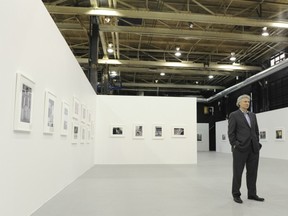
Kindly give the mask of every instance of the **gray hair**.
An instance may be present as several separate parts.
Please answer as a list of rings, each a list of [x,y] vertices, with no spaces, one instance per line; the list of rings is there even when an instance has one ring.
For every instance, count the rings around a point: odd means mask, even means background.
[[[239,96],[237,100],[236,105],[238,107],[240,107],[240,105],[239,105],[242,99],[246,98],[249,99],[250,102],[250,96],[246,94],[243,95]]]

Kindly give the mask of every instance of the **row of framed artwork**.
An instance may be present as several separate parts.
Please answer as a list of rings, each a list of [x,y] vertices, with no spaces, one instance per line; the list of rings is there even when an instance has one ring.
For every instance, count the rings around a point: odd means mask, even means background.
[[[274,135],[274,140],[279,141],[284,141],[285,139],[285,129],[283,128],[278,128],[273,131]],[[260,141],[267,141],[268,139],[268,135],[267,137],[268,131],[267,129],[263,129],[259,131],[259,137]],[[221,136],[221,140],[223,141],[227,141],[226,134],[222,134]]]
[[[125,126],[121,125],[114,125],[110,126],[110,137],[125,137],[126,133],[126,129]],[[133,127],[132,133],[132,137],[135,139],[143,139],[145,138],[144,125],[142,124],[134,124]],[[164,126],[161,124],[153,124],[152,129],[152,138],[155,139],[164,139]],[[171,137],[185,138],[186,136],[186,127],[184,126],[172,126],[171,129]]]
[[[15,100],[14,121],[14,130],[19,131],[30,132],[32,128],[33,116],[33,105],[35,94],[35,82],[20,73],[17,73],[16,86]],[[44,112],[43,133],[48,134],[53,134],[55,130],[56,121],[55,116],[57,105],[56,95],[46,89],[44,97]],[[74,121],[81,121],[82,125],[87,125],[88,128],[91,124],[91,113],[85,104],[80,104],[78,97],[73,97],[73,117]],[[61,109],[60,135],[67,136],[69,131],[70,113],[70,106],[66,101],[62,100]]]

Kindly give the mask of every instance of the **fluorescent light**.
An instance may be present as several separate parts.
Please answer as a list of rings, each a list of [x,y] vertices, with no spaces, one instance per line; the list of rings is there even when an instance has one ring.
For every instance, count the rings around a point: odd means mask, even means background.
[[[165,76],[165,73],[163,72],[160,73],[161,76]]]
[[[262,34],[262,36],[269,36],[269,32],[267,31],[267,27],[263,27],[262,31],[263,29]]]
[[[209,75],[208,77],[209,79],[213,79],[215,77],[213,75]]]

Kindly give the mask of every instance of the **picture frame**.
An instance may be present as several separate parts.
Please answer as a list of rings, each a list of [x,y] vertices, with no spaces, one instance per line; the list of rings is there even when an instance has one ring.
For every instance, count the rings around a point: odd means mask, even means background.
[[[78,98],[74,96],[73,99],[73,118],[77,120],[79,120],[81,112],[80,102]]]
[[[87,137],[86,133],[86,129],[85,125],[82,125],[81,128],[81,139],[80,143],[84,144],[86,141],[86,135]]]
[[[133,139],[144,139],[144,128],[143,124],[134,124],[133,127]]]
[[[227,135],[226,134],[222,134],[221,137],[221,141],[226,141],[227,139]]]
[[[171,129],[172,137],[177,138],[185,138],[186,136],[186,127],[184,126],[172,126],[172,131]]]
[[[164,135],[163,126],[162,124],[155,124],[153,125],[152,138],[155,139],[164,139]]]
[[[198,133],[197,134],[197,142],[202,142],[202,134]]]
[[[267,141],[267,129],[263,129],[259,131],[259,140],[262,141]]]
[[[82,104],[81,107],[81,120],[83,123],[87,123],[86,122],[88,118],[87,117],[87,108],[85,104]]]
[[[32,128],[33,116],[33,106],[34,98],[35,86],[35,82],[26,76],[20,73],[17,73],[16,76],[15,100],[14,109],[14,122],[13,127],[14,131],[17,131],[30,132]]]
[[[113,137],[124,137],[125,129],[123,125],[113,125],[111,126],[110,127],[110,136]]]
[[[55,116],[56,110],[55,112],[56,102],[56,96],[51,92],[47,90],[46,89],[45,93],[44,114],[43,131],[45,134],[53,134],[55,130]]]
[[[70,112],[69,105],[66,101],[62,101],[61,112],[61,135],[66,136],[68,135],[69,124],[69,120]]]
[[[79,140],[80,134],[80,130],[79,125],[77,121],[73,121],[72,128],[72,143],[77,144]]]
[[[276,128],[274,133],[275,135],[275,140],[278,141],[284,141],[285,139],[285,129],[283,128]]]

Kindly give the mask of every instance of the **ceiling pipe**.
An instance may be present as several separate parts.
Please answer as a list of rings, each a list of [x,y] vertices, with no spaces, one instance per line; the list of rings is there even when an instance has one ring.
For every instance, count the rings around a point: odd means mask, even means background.
[[[209,103],[214,101],[227,95],[246,86],[264,78],[282,70],[288,67],[288,59],[287,59],[278,64],[267,69],[252,76],[241,82],[222,91],[214,95],[209,98],[197,98],[197,102],[205,103]]]

